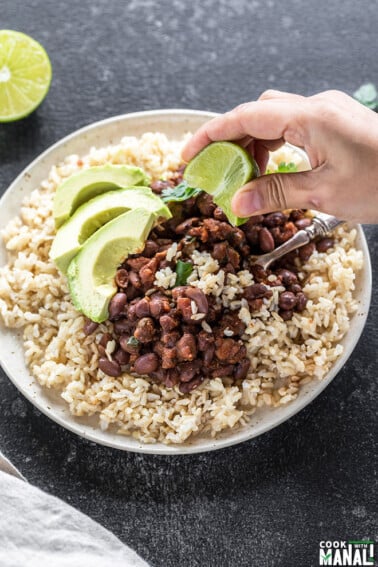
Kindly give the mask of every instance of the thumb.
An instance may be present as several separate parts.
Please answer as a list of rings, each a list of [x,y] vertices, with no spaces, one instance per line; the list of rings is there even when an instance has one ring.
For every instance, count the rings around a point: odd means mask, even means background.
[[[264,213],[291,208],[316,208],[316,199],[314,199],[314,171],[305,171],[307,172],[292,173],[270,174],[259,177],[241,188],[234,196],[232,200],[232,210],[235,215],[242,217],[248,217],[257,213]]]

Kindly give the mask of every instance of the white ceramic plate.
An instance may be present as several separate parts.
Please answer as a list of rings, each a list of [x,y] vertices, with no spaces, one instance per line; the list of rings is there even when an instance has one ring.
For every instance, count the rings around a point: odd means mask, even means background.
[[[142,444],[133,438],[102,431],[97,427],[95,418],[76,418],[70,415],[67,406],[58,393],[41,388],[30,374],[24,363],[20,333],[0,327],[0,364],[15,385],[31,403],[50,418],[64,427],[87,439],[122,450],[156,454],[184,454],[208,451],[236,444],[259,435],[275,427],[292,416],[312,401],[331,381],[349,358],[359,338],[365,323],[369,307],[371,292],[371,270],[369,254],[365,238],[361,227],[357,226],[358,236],[357,245],[363,252],[365,261],[363,270],[356,283],[356,296],[359,302],[359,310],[352,319],[350,330],[343,340],[344,353],[322,382],[315,381],[303,387],[297,399],[288,405],[273,410],[265,409],[258,410],[247,427],[233,431],[225,432],[215,439],[199,438],[183,445]],[[47,176],[51,166],[61,161],[69,154],[86,154],[91,146],[99,147],[118,142],[125,135],[139,136],[148,131],[160,131],[177,140],[188,131],[194,131],[202,124],[214,116],[212,113],[186,110],[163,110],[135,113],[111,118],[83,128],[64,138],[42,154],[23,171],[11,185],[0,201],[0,227],[4,227],[9,220],[18,215],[22,199],[41,183]],[[4,247],[0,244],[0,266],[7,262]]]

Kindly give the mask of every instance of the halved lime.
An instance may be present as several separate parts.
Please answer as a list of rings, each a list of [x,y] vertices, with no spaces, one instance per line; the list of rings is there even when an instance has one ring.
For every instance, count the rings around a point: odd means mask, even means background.
[[[231,224],[238,226],[244,223],[248,219],[243,219],[234,215],[231,209],[231,200],[236,191],[251,180],[259,175],[259,169],[257,164],[250,154],[246,150],[234,143],[233,142],[213,142],[207,146],[189,162],[184,173],[184,178],[190,187],[197,187],[212,195],[214,201],[223,211]]]
[[[51,81],[52,71],[50,60],[44,48],[36,41],[27,35],[13,30],[0,30],[0,122],[14,121],[29,115],[42,101],[48,92]]]

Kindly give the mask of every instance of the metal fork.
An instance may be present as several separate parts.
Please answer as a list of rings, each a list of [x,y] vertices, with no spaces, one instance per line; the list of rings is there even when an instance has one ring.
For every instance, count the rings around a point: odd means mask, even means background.
[[[269,267],[272,263],[288,253],[308,243],[317,236],[324,237],[345,221],[337,219],[336,217],[318,211],[316,215],[312,220],[312,224],[304,229],[299,230],[295,235],[283,244],[271,252],[261,255],[252,256],[250,257],[254,264],[257,264],[261,266],[265,269]]]

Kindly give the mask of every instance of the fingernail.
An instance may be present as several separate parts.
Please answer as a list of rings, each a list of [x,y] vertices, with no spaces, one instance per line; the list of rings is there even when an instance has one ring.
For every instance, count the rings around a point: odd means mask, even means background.
[[[254,212],[259,211],[263,208],[263,204],[259,192],[255,190],[242,190],[237,193],[234,197],[232,203],[232,208],[234,213],[241,217],[251,216]]]

